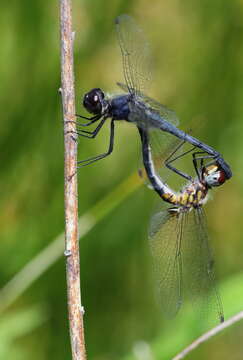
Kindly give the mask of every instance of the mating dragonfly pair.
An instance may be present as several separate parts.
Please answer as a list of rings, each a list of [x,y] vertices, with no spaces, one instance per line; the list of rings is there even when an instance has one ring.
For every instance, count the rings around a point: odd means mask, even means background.
[[[90,120],[86,123],[78,123],[79,126],[86,127],[100,121],[94,131],[78,130],[76,134],[92,139],[96,137],[107,119],[110,119],[110,139],[108,151],[97,156],[77,162],[79,167],[88,165],[108,156],[113,151],[115,121],[125,120],[136,125],[141,138],[143,161],[147,176],[153,188],[165,202],[173,205],[156,214],[152,218],[149,236],[157,278],[160,299],[165,315],[175,315],[188,295],[194,302],[200,297],[205,311],[213,307],[220,322],[224,321],[224,317],[220,297],[216,287],[213,266],[213,260],[209,245],[203,206],[207,199],[208,191],[213,187],[221,185],[232,176],[230,167],[216,150],[187,133],[177,128],[178,120],[176,114],[158,102],[143,94],[151,80],[150,51],[149,45],[142,31],[131,17],[127,15],[120,15],[115,21],[118,40],[121,51],[125,84],[118,83],[119,87],[126,93],[121,95],[108,97],[100,88],[93,89],[84,96],[83,104],[87,111],[94,115],[90,118],[80,115],[76,115],[83,119]],[[173,135],[181,140],[181,144],[175,149],[170,157],[165,163],[168,168],[188,180],[188,184],[178,193],[172,190],[160,177],[156,172],[151,151],[150,131],[155,131]],[[192,161],[196,174],[196,179],[172,166],[172,162],[192,151]],[[194,147],[183,154],[175,156],[175,154],[184,143],[189,143]]]

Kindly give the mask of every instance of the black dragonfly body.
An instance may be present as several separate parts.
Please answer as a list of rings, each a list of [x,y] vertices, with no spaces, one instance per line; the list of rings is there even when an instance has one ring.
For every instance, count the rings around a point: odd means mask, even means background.
[[[95,138],[104,124],[107,118],[111,118],[111,126],[110,141],[108,151],[97,156],[77,162],[79,166],[84,166],[92,163],[109,155],[113,151],[114,137],[114,121],[121,120],[125,120],[129,122],[135,123],[138,128],[148,133],[151,128],[171,134],[201,150],[200,157],[209,158],[213,158],[224,171],[226,179],[229,179],[232,175],[230,167],[225,161],[219,152],[218,152],[210,146],[200,141],[196,138],[178,128],[177,126],[179,122],[176,113],[148,96],[144,95],[142,91],[146,88],[151,78],[151,66],[149,45],[142,31],[131,17],[127,15],[120,15],[115,21],[118,39],[122,56],[125,84],[117,83],[127,94],[110,97],[106,96],[100,88],[95,88],[84,95],[83,104],[87,111],[94,115],[90,118],[79,115],[76,116],[89,120],[89,122],[84,124],[78,124],[81,126],[88,126],[100,120],[99,124],[94,131],[79,130],[78,135],[90,138]],[[183,175],[178,171],[179,174]]]

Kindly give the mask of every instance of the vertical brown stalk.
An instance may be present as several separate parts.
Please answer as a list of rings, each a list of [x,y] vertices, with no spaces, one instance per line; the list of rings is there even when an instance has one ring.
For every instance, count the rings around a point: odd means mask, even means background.
[[[61,43],[61,77],[62,85],[61,90],[63,107],[64,127],[64,140],[65,162],[64,166],[65,184],[65,244],[66,266],[69,324],[72,353],[72,360],[82,360],[86,359],[83,322],[83,312],[81,304],[80,281],[79,249],[78,236],[78,206],[77,183],[76,165],[77,159],[77,143],[75,133],[76,129],[75,120],[75,105],[74,84],[73,61],[73,41],[74,36],[72,29],[71,0],[60,0],[60,21]]]

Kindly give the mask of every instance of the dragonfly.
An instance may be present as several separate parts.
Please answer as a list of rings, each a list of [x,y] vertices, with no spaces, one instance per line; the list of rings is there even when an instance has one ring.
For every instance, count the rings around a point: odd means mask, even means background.
[[[179,121],[177,116],[174,111],[170,109],[144,94],[148,87],[152,77],[151,72],[151,65],[150,46],[143,32],[132,17],[125,14],[118,16],[115,20],[115,24],[118,42],[121,51],[125,84],[117,83],[124,93],[120,95],[108,96],[101,88],[94,88],[85,94],[83,100],[83,107],[93,116],[89,117],[77,114],[77,117],[88,120],[86,123],[77,123],[82,127],[87,127],[99,121],[99,123],[93,131],[78,129],[77,134],[81,136],[93,139],[97,136],[107,120],[110,119],[110,139],[108,149],[106,152],[84,160],[78,161],[78,167],[85,166],[104,158],[112,153],[114,145],[114,133],[115,121],[125,120],[136,125],[139,131],[141,129],[148,132],[152,129],[156,129],[163,132],[174,136],[195,146],[212,158],[220,165],[224,172],[227,179],[231,178],[232,174],[230,167],[219,152],[210,146],[178,128]]]
[[[186,299],[190,299],[197,306],[197,311],[205,318],[211,312],[219,322],[224,322],[224,316],[222,304],[215,279],[214,262],[209,243],[204,206],[207,200],[208,193],[212,188],[220,186],[226,181],[226,175],[224,170],[218,162],[214,160],[209,161],[202,156],[198,156],[197,152],[193,153],[193,163],[196,174],[195,178],[185,174],[189,182],[178,192],[174,191],[160,178],[155,169],[154,162],[151,152],[151,148],[147,132],[140,128],[140,134],[144,149],[143,156],[143,162],[147,176],[153,188],[165,202],[170,205],[155,214],[152,218],[149,233],[149,238],[157,284],[159,302],[166,316],[171,317],[177,314]],[[184,155],[174,156],[184,143],[182,141],[169,158],[170,163]]]

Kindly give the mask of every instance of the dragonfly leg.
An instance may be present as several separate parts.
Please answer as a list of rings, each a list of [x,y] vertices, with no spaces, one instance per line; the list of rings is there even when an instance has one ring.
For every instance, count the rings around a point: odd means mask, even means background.
[[[79,117],[87,120],[91,120],[89,122],[85,123],[81,123],[77,121],[66,121],[69,122],[76,124],[78,126],[89,126],[99,120],[102,116],[103,115],[96,115],[92,117],[88,118],[89,117],[85,117],[77,114],[74,116]]]
[[[201,171],[199,171],[203,168],[204,164],[204,160],[207,159],[215,159],[215,156],[213,155],[209,155],[205,152],[203,151],[199,151],[201,152],[195,152],[192,154],[193,158],[193,163],[195,171],[199,179],[200,180],[201,180],[200,175]],[[198,164],[199,160],[200,162],[200,167]],[[206,154],[208,155],[205,155]]]
[[[112,153],[114,144],[114,121],[112,118],[111,122],[110,131],[110,141],[108,151],[104,153],[97,156],[93,157],[83,160],[77,162],[78,166],[77,165],[78,169],[80,167],[86,166],[97,161],[102,159],[106,157]]]
[[[81,123],[77,121],[75,121],[75,125],[76,124],[79,126],[90,126],[90,125],[95,123],[96,121],[100,120],[101,116],[102,115],[96,115],[90,118],[87,118],[83,116],[76,114],[76,116],[81,117],[83,119],[85,119],[90,120],[90,121],[84,124]]]
[[[92,121],[99,118],[101,116],[99,115],[95,115],[91,117],[86,117],[82,115],[78,114],[75,114],[75,116],[86,120]]]
[[[103,118],[100,122],[98,126],[96,127],[94,131],[90,131],[80,130],[76,131],[76,133],[77,135],[92,139],[96,137],[99,132],[104,124],[106,119],[104,116]]]
[[[185,140],[183,140],[175,149],[164,162],[166,167],[170,169],[172,171],[190,181],[192,180],[192,177],[171,165],[173,162],[181,158],[191,152],[196,148],[194,147],[183,153],[175,157],[173,157],[176,153],[183,145],[185,142]]]

